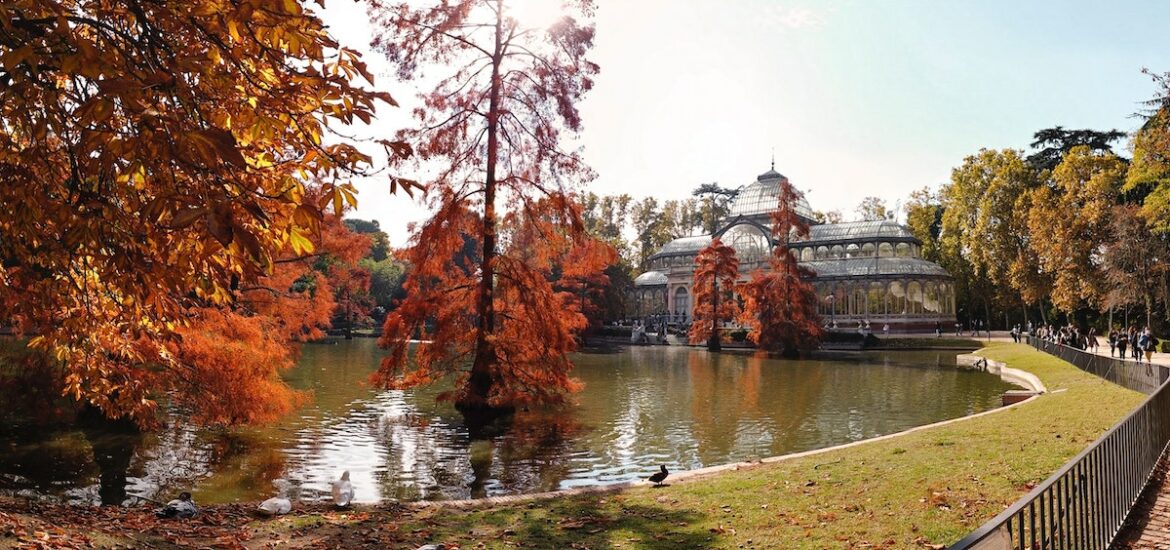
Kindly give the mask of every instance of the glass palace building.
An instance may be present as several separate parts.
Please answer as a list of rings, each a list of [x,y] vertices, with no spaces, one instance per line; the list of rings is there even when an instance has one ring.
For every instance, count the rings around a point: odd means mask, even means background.
[[[896,332],[933,330],[940,324],[945,331],[953,328],[956,319],[953,282],[949,274],[939,265],[920,258],[921,243],[904,226],[888,221],[816,224],[808,203],[802,198],[795,209],[811,226],[808,238],[789,244],[802,265],[815,272],[814,283],[820,302],[820,311],[826,324],[835,323],[838,328],[856,328],[859,322],[868,322],[874,331],[880,331],[887,323]],[[692,311],[692,285],[695,255],[712,241],[710,235],[679,238],[665,245],[649,258],[645,272],[636,278],[631,310],[635,317],[667,314],[673,324],[689,324]],[[736,250],[740,263],[742,281],[757,267],[765,267],[773,244],[770,215],[778,206],[779,185],[788,179],[773,169],[758,177],[755,182],[741,189],[715,236]]]

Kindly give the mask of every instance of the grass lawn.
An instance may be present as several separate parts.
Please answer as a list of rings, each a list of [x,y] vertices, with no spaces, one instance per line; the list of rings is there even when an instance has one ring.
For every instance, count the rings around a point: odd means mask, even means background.
[[[293,517],[235,525],[248,547],[289,546],[416,548],[421,544],[443,542],[463,548],[817,548],[925,548],[952,543],[1009,505],[1075,455],[1140,402],[1143,396],[1103,381],[1025,345],[997,343],[979,353],[1038,375],[1051,392],[1014,409],[873,443],[787,461],[721,473],[660,488],[641,487],[609,494],[594,494],[472,509],[433,506],[392,508],[365,508],[347,514],[307,510]]]

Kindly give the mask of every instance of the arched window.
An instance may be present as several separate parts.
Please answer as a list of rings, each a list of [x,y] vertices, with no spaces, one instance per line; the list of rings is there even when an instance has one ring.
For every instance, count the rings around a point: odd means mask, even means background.
[[[689,319],[692,313],[691,308],[691,302],[689,294],[685,287],[678,287],[675,292],[674,301],[674,309],[673,313],[677,316],[680,316],[684,319]]]
[[[928,282],[925,287],[924,311],[933,314],[938,314],[942,313],[941,297],[937,283],[933,282]]]
[[[860,256],[860,247],[856,244],[849,244],[845,250],[845,258],[856,258]]]
[[[908,314],[907,308],[906,289],[904,284],[900,281],[892,281],[888,287],[888,293],[890,300],[890,314],[900,316]]]
[[[829,258],[829,251],[828,247],[824,246],[819,246],[816,250],[816,260],[823,260]]]
[[[892,257],[894,254],[894,249],[890,243],[880,243],[878,247],[878,257]]]
[[[802,262],[813,261],[815,258],[815,251],[813,247],[805,247],[800,249],[800,259]]]
[[[922,286],[918,281],[911,281],[907,286],[907,293],[909,302],[908,313],[914,315],[923,313],[923,302],[924,298]]]
[[[895,252],[896,256],[901,257],[909,257],[911,254],[910,244],[904,242],[896,244]]]
[[[861,248],[861,257],[873,257],[876,253],[876,246],[872,243],[865,243]]]
[[[850,314],[859,317],[865,317],[867,312],[867,292],[864,284],[854,287],[852,294]]]
[[[840,245],[834,245],[831,250],[831,257],[834,259],[840,259],[844,257],[844,248]]]
[[[868,312],[870,316],[885,315],[885,285],[878,282],[872,282],[869,284],[868,303]]]
[[[759,228],[749,224],[739,224],[727,230],[720,239],[734,249],[741,263],[755,263],[763,260],[771,251],[768,239]]]

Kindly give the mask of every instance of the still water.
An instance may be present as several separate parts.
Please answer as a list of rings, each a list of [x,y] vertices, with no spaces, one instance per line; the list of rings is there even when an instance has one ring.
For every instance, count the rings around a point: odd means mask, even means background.
[[[438,388],[404,392],[374,390],[365,381],[382,356],[372,339],[305,346],[299,366],[286,374],[293,387],[312,391],[313,401],[280,423],[256,429],[195,430],[173,417],[163,431],[145,435],[112,433],[104,428],[12,421],[0,425],[0,491],[75,501],[121,503],[136,494],[160,499],[189,488],[199,502],[259,500],[276,494],[275,485],[290,486],[300,499],[311,501],[328,492],[328,481],[349,469],[360,502],[388,499],[448,499],[502,495],[617,482],[648,476],[662,464],[681,470],[832,446],[995,408],[1008,385],[991,375],[955,369],[955,352],[869,353],[832,360],[790,361],[734,354],[715,354],[679,347],[638,347],[607,353],[578,354],[576,375],[586,384],[575,406],[556,413],[519,413],[511,425],[490,433],[471,434],[452,407],[434,403]]]

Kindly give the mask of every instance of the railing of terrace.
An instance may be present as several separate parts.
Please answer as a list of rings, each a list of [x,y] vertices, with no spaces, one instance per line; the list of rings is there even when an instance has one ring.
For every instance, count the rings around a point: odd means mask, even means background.
[[[1063,359],[1086,371],[1123,386],[1150,395],[1136,409],[1053,475],[1003,512],[951,547],[952,550],[1047,549],[1107,549],[1118,533],[1131,509],[1148,482],[1170,439],[1170,391],[1166,382],[1170,377],[1170,368],[1102,357],[1029,336],[1031,346]]]

